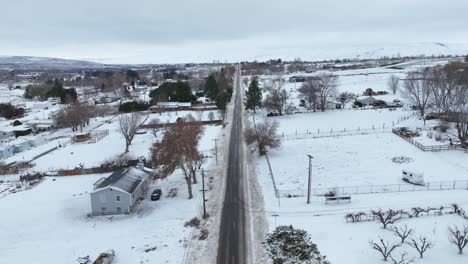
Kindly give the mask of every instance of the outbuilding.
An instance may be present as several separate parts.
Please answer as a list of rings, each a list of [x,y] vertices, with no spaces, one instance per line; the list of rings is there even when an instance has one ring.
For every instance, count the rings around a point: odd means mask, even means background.
[[[134,167],[129,167],[115,172],[106,178],[102,178],[94,184],[94,190],[91,194],[91,199],[92,215],[98,215],[129,214],[139,200],[143,199],[148,187],[148,173],[142,169],[138,169]]]

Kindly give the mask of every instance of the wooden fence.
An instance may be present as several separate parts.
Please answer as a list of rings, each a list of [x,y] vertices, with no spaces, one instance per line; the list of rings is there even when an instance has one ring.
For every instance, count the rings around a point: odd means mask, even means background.
[[[172,127],[178,125],[183,124],[187,126],[200,125],[220,125],[224,123],[224,121],[222,120],[210,120],[208,121],[199,121],[191,122],[171,123],[151,124],[145,124],[140,126],[140,128],[144,129],[159,128]]]
[[[392,132],[404,140],[415,146],[421,150],[424,151],[431,151],[436,152],[436,151],[457,150],[461,150],[467,152],[468,152],[468,149],[465,148],[461,145],[438,145],[426,146],[409,137],[402,135],[398,129],[392,129]]]

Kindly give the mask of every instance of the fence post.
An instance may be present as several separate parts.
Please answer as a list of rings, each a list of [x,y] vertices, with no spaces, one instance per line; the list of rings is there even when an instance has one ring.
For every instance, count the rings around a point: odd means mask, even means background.
[[[454,179],[453,186],[453,190],[455,190],[456,182]]]

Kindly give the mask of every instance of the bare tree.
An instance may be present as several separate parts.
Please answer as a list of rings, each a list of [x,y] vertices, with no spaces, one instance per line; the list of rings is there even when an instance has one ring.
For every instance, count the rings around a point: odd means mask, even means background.
[[[396,75],[392,75],[388,78],[387,83],[388,89],[395,95],[399,88],[399,84],[400,80]]]
[[[459,228],[458,226],[452,226],[454,227],[449,227],[449,240],[452,244],[457,246],[458,250],[458,254],[463,254],[463,250],[464,248],[468,243],[468,226],[464,226],[463,228]]]
[[[264,105],[268,110],[273,111],[277,111],[279,115],[284,115],[282,114],[286,112],[288,105],[288,101],[290,97],[290,94],[285,90],[280,87],[276,88],[272,88],[267,96],[264,102]]]
[[[413,106],[414,106],[420,111],[421,117],[425,116],[426,111],[432,91],[431,86],[431,81],[428,77],[426,72],[416,73],[418,72],[413,72],[408,74],[406,79],[403,82],[402,91],[404,97],[410,101]]]
[[[400,238],[401,242],[401,244],[405,243],[405,240],[415,231],[412,229],[407,227],[409,226],[405,225],[402,227],[395,226],[390,229],[396,236]]]
[[[133,114],[121,114],[119,117],[119,131],[123,136],[125,140],[126,147],[125,148],[125,153],[129,153],[129,146],[130,146],[137,131],[141,124],[143,124],[145,120],[143,122],[140,115],[136,113],[131,113]]]
[[[78,131],[78,129],[83,133],[83,127],[89,125],[90,119],[96,115],[95,108],[94,106],[87,103],[74,102],[59,110],[55,116],[54,121],[57,127],[71,127],[73,131]]]
[[[260,155],[263,155],[267,153],[268,149],[278,148],[281,144],[281,141],[277,133],[278,126],[279,126],[277,121],[272,122],[267,119],[261,123],[257,123],[256,126],[246,128],[245,133],[245,137],[247,144],[255,143]]]
[[[417,239],[412,238],[407,244],[415,249],[418,253],[421,259],[424,255],[427,250],[433,247],[433,243],[426,237],[425,237],[422,236]]]
[[[312,78],[314,79],[309,79],[305,82],[303,84],[298,90],[298,93],[299,91],[301,97],[309,103],[309,109],[313,109],[314,112],[316,112],[317,107],[320,88],[319,87],[319,80],[316,78]]]
[[[343,92],[338,95],[337,100],[342,104],[342,108],[345,108],[346,103],[350,102],[351,101],[355,98],[355,95],[351,93],[347,92]]]
[[[175,169],[178,168],[183,172],[184,178],[187,184],[189,199],[193,198],[192,185],[193,184],[197,183],[196,170],[203,161],[203,156],[199,153],[198,146],[199,141],[203,133],[203,128],[199,122],[186,123],[183,119],[175,125],[166,128],[162,141],[153,145],[152,152],[152,158],[153,162],[157,167],[157,172],[156,176],[160,178],[164,178],[172,174]]]
[[[325,111],[327,100],[336,96],[336,90],[338,86],[338,76],[334,75],[331,73],[324,73],[319,75],[319,100],[320,108],[322,112]]]
[[[384,229],[386,229],[388,225],[393,224],[402,218],[399,211],[395,211],[391,209],[384,211],[381,209],[375,211],[376,210],[371,211],[371,213],[382,225]]]
[[[454,93],[459,81],[458,74],[450,72],[448,69],[439,68],[435,68],[430,70],[431,97],[431,101],[439,112],[447,112],[450,108],[454,99],[458,98]]]
[[[390,256],[391,259],[393,264],[407,264],[414,263],[414,258],[410,259],[407,258],[407,252],[405,252],[399,255],[401,256],[398,258],[397,259],[392,256]]]
[[[378,242],[370,241],[372,248],[379,252],[382,256],[384,261],[387,261],[391,255],[392,252],[400,246],[400,244],[391,244],[387,241],[384,241],[381,237]]]

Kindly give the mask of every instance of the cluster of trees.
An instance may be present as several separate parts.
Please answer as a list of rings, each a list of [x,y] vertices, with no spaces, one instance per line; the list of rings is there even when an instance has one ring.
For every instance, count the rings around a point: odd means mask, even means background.
[[[423,259],[428,250],[434,247],[434,243],[427,237],[423,235],[415,236],[415,231],[406,225],[402,226],[392,226],[390,230],[398,239],[398,241],[393,243],[383,240],[385,239],[380,238],[376,241],[371,241],[369,242],[372,248],[381,254],[384,261],[392,260],[393,263],[398,264],[414,263],[414,258],[408,258],[406,252],[401,254],[398,258],[394,257],[394,253],[397,249],[406,245],[414,249],[420,259]],[[457,226],[448,226],[448,240],[452,245],[456,246],[458,254],[463,254],[464,249],[468,243],[468,226],[461,227]]]
[[[180,81],[176,82],[177,83],[169,82],[162,83],[159,88],[151,91],[149,95],[152,99],[154,103],[167,101],[174,102],[196,102],[196,98],[192,91],[192,90],[188,83]]]
[[[23,116],[25,112],[25,109],[23,108],[17,107],[13,105],[10,103],[0,103],[0,117],[2,117],[8,119],[13,119],[18,118]]]
[[[369,241],[372,248],[380,253],[384,261],[392,260],[392,262],[397,264],[412,263],[415,259],[408,259],[406,251],[397,258],[394,257],[394,251],[403,246],[407,245],[415,250],[420,258],[423,258],[427,250],[432,248],[434,244],[428,237],[421,235],[415,237],[415,231],[406,225],[402,226],[395,226],[395,224],[405,216],[410,217],[419,217],[423,213],[428,213],[434,211],[440,215],[445,208],[444,207],[436,208],[430,208],[424,209],[419,207],[415,207],[409,212],[401,210],[384,210],[380,209],[371,211],[371,216],[381,224],[383,229],[391,231],[399,240],[393,244],[380,238],[376,241]],[[448,238],[450,243],[456,246],[459,254],[462,254],[465,247],[468,243],[468,226],[459,227],[457,226],[450,226],[448,229]],[[355,222],[360,222],[367,214],[362,211],[357,213],[351,213],[346,215],[346,219]],[[454,204],[447,209],[451,209],[451,214],[456,214],[465,217],[464,211],[458,205]]]
[[[163,137],[160,143],[154,143],[152,150],[152,162],[157,171],[154,176],[157,178],[165,178],[172,174],[175,169],[180,169],[182,172],[188,188],[188,200],[193,198],[192,184],[197,184],[197,169],[200,169],[204,161],[204,156],[199,152],[198,145],[204,131],[202,125],[194,120],[188,120],[181,118],[175,125],[167,127],[164,132]]]
[[[85,126],[89,125],[90,119],[95,116],[96,112],[94,106],[87,103],[81,103],[75,101],[62,108],[56,113],[54,121],[57,127],[62,128],[71,127],[73,131],[78,131],[82,132]]]
[[[454,62],[444,67],[440,67],[428,68],[421,71],[409,73],[406,78],[402,81],[402,91],[403,95],[415,108],[419,110],[421,117],[425,117],[429,109],[442,113],[446,113],[450,114],[456,126],[459,140],[465,145],[468,138],[468,72],[462,62]]]
[[[305,230],[297,229],[292,226],[278,226],[274,231],[268,234],[264,243],[265,248],[268,255],[274,264],[331,264],[326,258],[327,257],[322,255],[318,249],[317,245],[312,242],[309,234]]]
[[[302,98],[309,104],[309,108],[313,109],[314,112],[318,109],[325,112],[327,102],[331,99],[333,99],[337,96],[338,76],[334,75],[331,73],[323,73],[314,78],[308,79],[298,90]],[[341,95],[338,97],[343,104],[347,102],[353,98],[350,94],[346,93]]]
[[[234,67],[224,67],[219,71],[215,73],[210,75],[207,79],[204,88],[204,95],[212,101],[215,102],[217,107],[222,114],[224,120],[227,105],[230,101],[233,93],[233,89],[231,81],[234,73]]]
[[[24,97],[28,99],[38,98],[41,100],[45,100],[50,97],[57,97],[61,99],[61,103],[66,103],[73,102],[77,100],[77,94],[75,88],[66,89],[63,87],[63,83],[57,78],[53,80],[47,80],[44,84],[28,85],[25,92]]]

